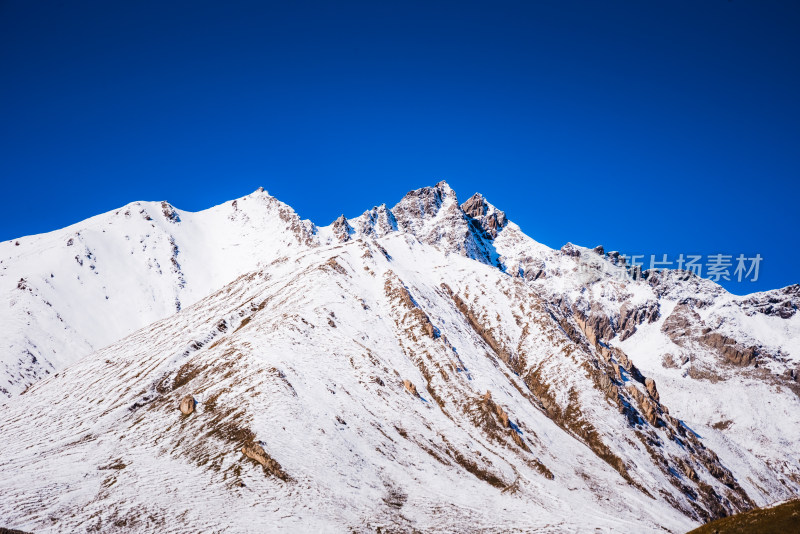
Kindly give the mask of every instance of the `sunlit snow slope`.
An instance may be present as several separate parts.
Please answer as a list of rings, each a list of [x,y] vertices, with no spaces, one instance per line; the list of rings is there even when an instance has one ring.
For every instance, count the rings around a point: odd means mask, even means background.
[[[70,235],[104,233],[130,206],[62,231],[5,243],[4,278],[23,278],[27,288],[9,287],[10,317],[19,320],[6,336],[52,351],[50,375],[23,375],[31,387],[0,406],[0,526],[43,532],[141,532],[388,531],[684,532],[704,521],[800,495],[799,287],[735,298],[714,284],[678,273],[651,273],[642,281],[625,278],[617,254],[568,245],[557,251],[535,242],[478,194],[461,204],[446,183],[410,192],[392,209],[382,206],[322,228],[301,222],[292,210],[261,192],[202,213],[141,217],[141,231],[172,236],[179,249],[177,272],[152,273],[147,264],[93,244],[94,269],[52,273],[83,280],[109,273],[130,269],[110,261],[131,261],[132,302],[156,302],[141,319],[134,305],[124,307],[125,327],[93,339],[106,322],[104,295],[81,295],[49,285],[47,275],[60,253]],[[72,319],[68,335],[18,310],[44,300],[40,308]],[[40,274],[26,272],[22,256],[27,245]],[[123,222],[113,244],[135,233]],[[66,354],[60,346],[80,337],[85,342]],[[128,286],[111,282],[110,301]],[[248,202],[248,224],[234,218]]]
[[[136,202],[61,230],[0,243],[0,291],[4,296],[0,311],[3,334],[0,344],[0,394],[17,394],[33,382],[155,320],[169,316],[226,284],[241,274],[307,243],[313,232],[313,224],[300,221],[292,209],[260,190],[248,196],[198,213],[183,212],[164,202]]]

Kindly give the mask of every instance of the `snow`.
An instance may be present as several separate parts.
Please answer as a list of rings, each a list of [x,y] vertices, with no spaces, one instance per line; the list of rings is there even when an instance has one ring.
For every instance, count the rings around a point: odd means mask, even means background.
[[[619,277],[621,268],[589,249],[570,245],[562,253],[536,242],[510,221],[492,238],[478,232],[445,182],[410,193],[390,211],[384,204],[346,222],[354,229],[343,242],[330,226],[316,227],[262,190],[202,212],[185,212],[157,202],[137,202],[56,232],[0,243],[0,288],[8,297],[1,313],[0,383],[9,397],[0,408],[0,514],[7,526],[38,532],[113,531],[167,532],[374,531],[380,528],[399,531],[684,532],[699,524],[698,510],[707,506],[681,489],[699,487],[680,472],[680,461],[694,465],[698,479],[726,499],[730,492],[668,429],[630,422],[592,380],[588,369],[602,369],[599,349],[564,329],[579,331],[573,312],[602,313],[616,326],[622,306],[658,306],[657,320],[637,325],[632,337],[611,339],[647,377],[655,378],[663,406],[715,454],[757,506],[800,495],[800,414],[798,396],[773,378],[797,362],[800,313],[786,319],[747,311],[743,300],[708,282],[668,280],[660,286]],[[677,305],[689,296],[708,303],[696,308],[703,322],[745,344],[759,344],[768,355],[760,369],[719,368],[724,380],[711,382],[662,365],[664,355],[683,351],[660,329]],[[555,405],[594,430],[590,434],[621,462],[629,481],[592,449],[587,438],[545,408],[545,398],[528,387],[533,374],[542,378]],[[238,451],[250,439],[257,441],[291,478],[286,482],[270,475]],[[509,429],[492,413],[480,424],[485,392],[510,417]],[[196,413],[182,417],[177,404],[189,393],[198,401]],[[697,349],[694,362],[717,366],[717,354]],[[413,382],[420,396],[408,394],[402,380]],[[625,384],[645,391],[625,370]],[[500,213],[488,202],[486,215]],[[450,292],[469,308],[469,317]]]
[[[0,320],[5,325],[0,354],[0,393],[17,394],[41,377],[154,321],[166,317],[191,304],[239,276],[302,245],[281,216],[281,212],[294,213],[262,190],[242,198],[198,213],[175,210],[181,220],[177,223],[166,217],[161,202],[136,202],[58,231],[0,243],[0,291],[6,295],[7,305],[0,307]]]

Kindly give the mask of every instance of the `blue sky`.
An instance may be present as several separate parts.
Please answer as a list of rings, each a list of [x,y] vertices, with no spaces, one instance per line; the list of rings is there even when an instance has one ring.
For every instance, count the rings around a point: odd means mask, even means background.
[[[342,212],[350,218],[379,203],[393,204],[407,191],[446,179],[464,199],[479,190],[534,238],[555,248],[570,242],[636,254],[761,254],[759,282],[725,283],[729,291],[744,293],[800,282],[800,207],[800,3],[771,1],[567,2],[263,2],[151,1],[121,2],[0,0],[0,175],[3,185],[0,240],[52,230],[136,200],[168,200],[181,209],[199,210],[263,187],[318,224],[327,224]]]

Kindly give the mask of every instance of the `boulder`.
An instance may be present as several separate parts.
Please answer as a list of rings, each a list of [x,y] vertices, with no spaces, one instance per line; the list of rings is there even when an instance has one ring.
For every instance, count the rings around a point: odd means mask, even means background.
[[[185,415],[189,415],[194,412],[196,402],[192,395],[186,395],[181,401],[179,406],[181,413]]]

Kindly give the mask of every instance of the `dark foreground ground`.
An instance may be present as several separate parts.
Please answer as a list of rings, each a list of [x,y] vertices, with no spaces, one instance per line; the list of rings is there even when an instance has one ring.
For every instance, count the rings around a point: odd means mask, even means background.
[[[708,523],[690,532],[689,534],[800,534],[800,500],[794,500],[771,508],[754,510]]]

